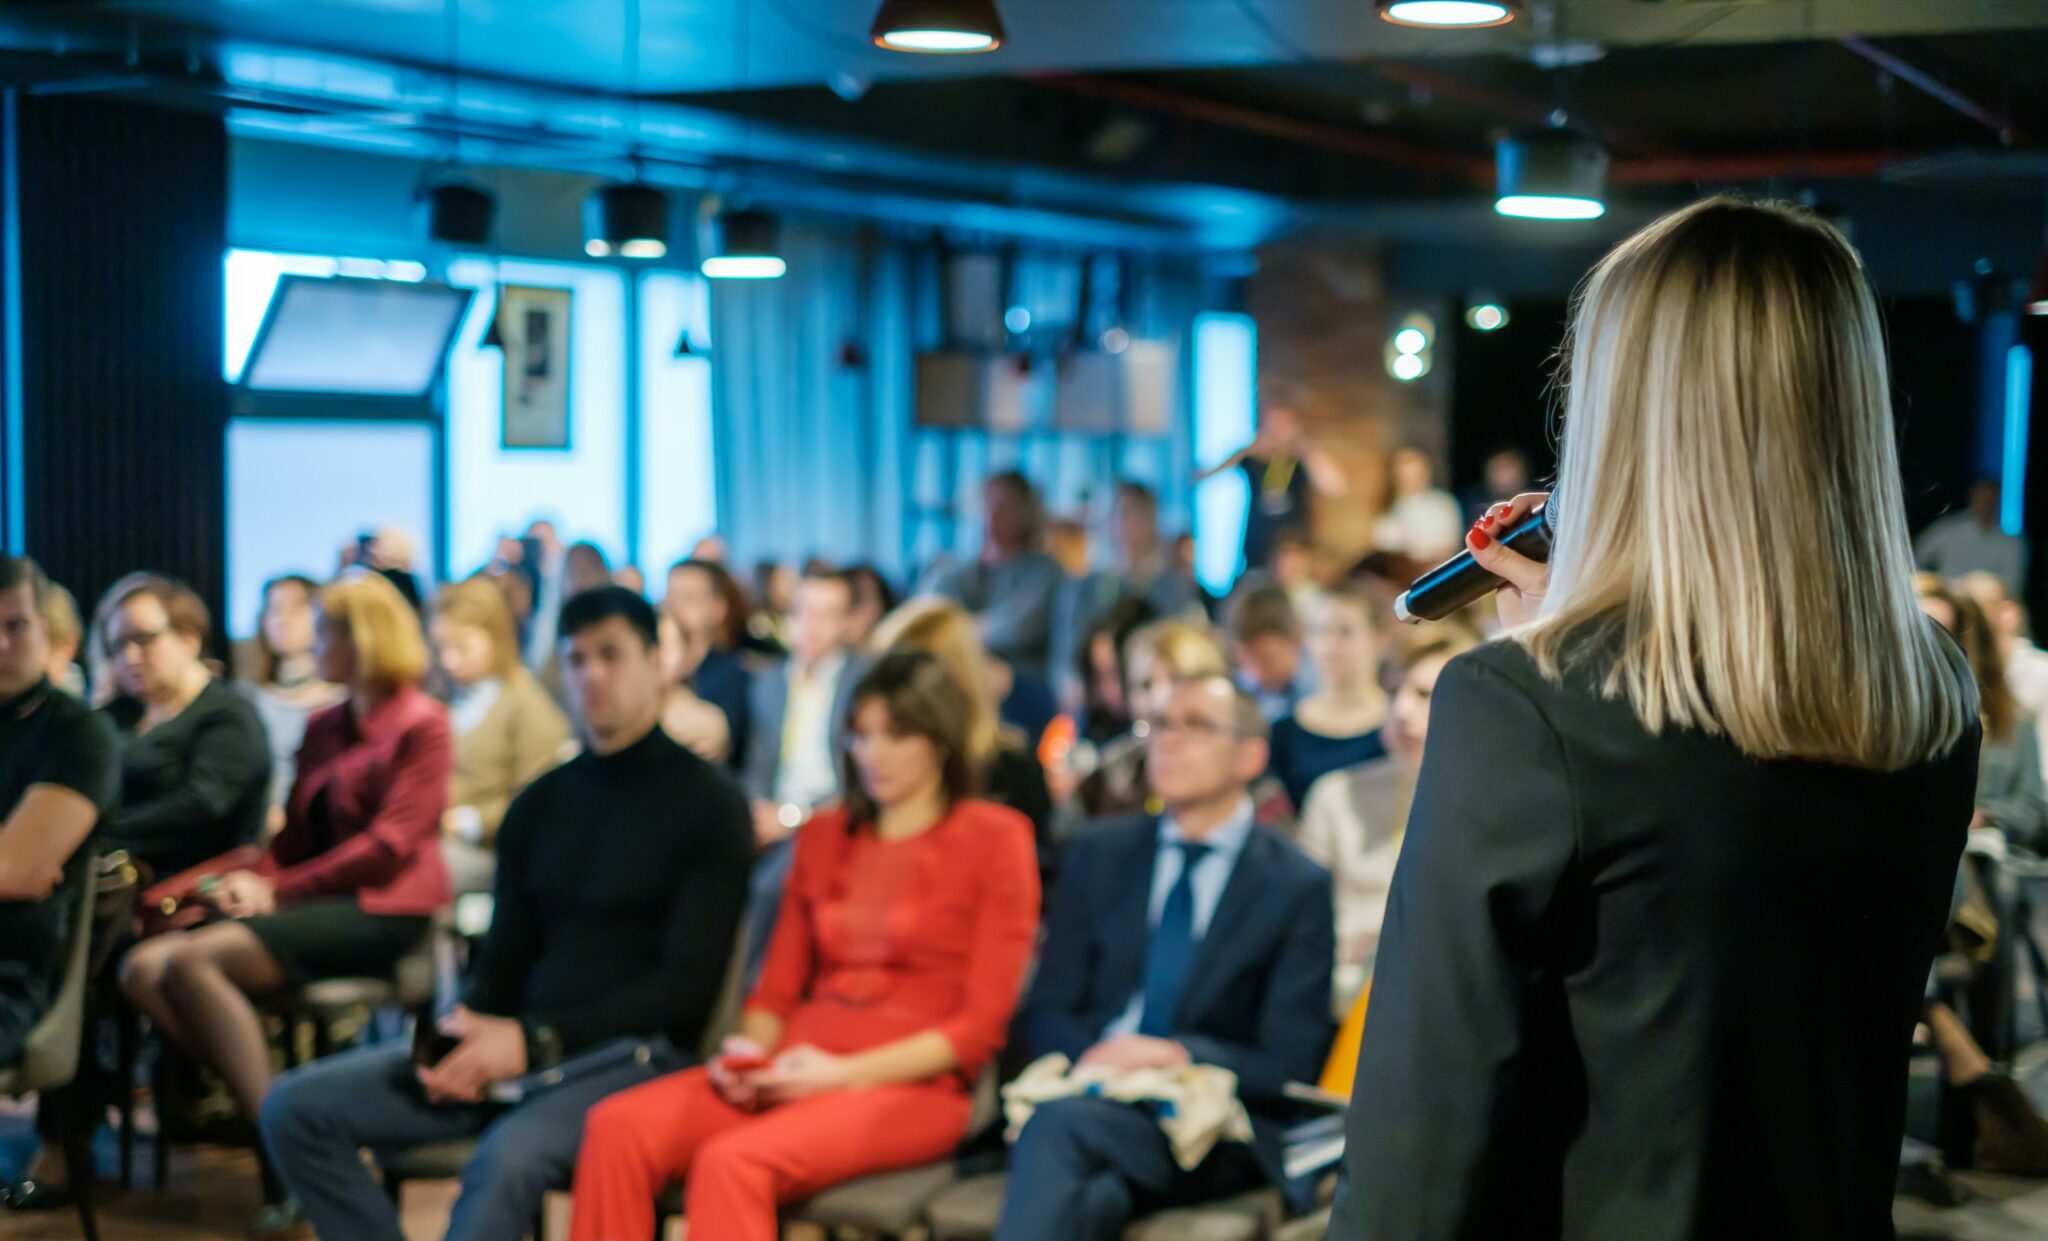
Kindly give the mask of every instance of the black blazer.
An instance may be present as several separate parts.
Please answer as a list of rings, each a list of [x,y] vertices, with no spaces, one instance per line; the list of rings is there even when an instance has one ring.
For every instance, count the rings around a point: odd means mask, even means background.
[[[1234,1071],[1255,1131],[1253,1146],[1269,1174],[1279,1183],[1280,1122],[1292,1113],[1282,1091],[1287,1082],[1315,1082],[1331,1041],[1331,979],[1335,950],[1331,881],[1328,873],[1285,839],[1255,828],[1245,844],[1203,936],[1181,998],[1172,1037],[1186,1046],[1194,1060]],[[1065,845],[1046,923],[1046,936],[1034,982],[1014,1024],[1013,1050],[1030,1060],[1058,1051],[1076,1060],[1126,1008],[1142,982],[1160,826],[1150,817],[1104,825]]]
[[[1908,1047],[1970,820],[1978,740],[1974,730],[1947,756],[1891,775],[1814,762],[1750,760],[1725,740],[1690,731],[1647,735],[1626,703],[1597,696],[1597,664],[1549,684],[1520,645],[1498,641],[1451,661],[1436,688],[1426,755],[1378,955],[1331,1234],[1332,1239],[1574,1238],[1595,1241],[1888,1238],[1905,1103]]]

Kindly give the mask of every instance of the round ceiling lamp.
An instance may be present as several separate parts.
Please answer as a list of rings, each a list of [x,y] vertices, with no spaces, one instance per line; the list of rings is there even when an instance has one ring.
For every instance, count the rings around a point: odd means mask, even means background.
[[[1523,0],[1378,0],[1378,11],[1382,20],[1405,27],[1472,29],[1505,25],[1517,19],[1524,10]]]
[[[713,279],[777,279],[785,274],[787,265],[779,250],[779,223],[773,215],[763,211],[747,209],[727,212],[713,222],[714,243],[699,267],[703,275]]]
[[[895,51],[930,54],[969,54],[993,51],[1004,43],[1005,33],[994,0],[883,0],[871,29],[871,40],[878,46]]]
[[[1608,160],[1606,152],[1596,141],[1558,129],[1499,140],[1496,149],[1497,194],[1496,211],[1503,216],[1547,220],[1589,220],[1602,216],[1606,209],[1603,197]]]
[[[634,259],[658,259],[666,256],[670,201],[663,191],[636,181],[606,184],[595,191],[585,200],[585,253],[596,258],[615,256]]]
[[[432,242],[469,246],[486,246],[490,244],[496,204],[494,194],[466,180],[450,179],[428,186],[420,194],[417,201],[424,216],[427,236]]]

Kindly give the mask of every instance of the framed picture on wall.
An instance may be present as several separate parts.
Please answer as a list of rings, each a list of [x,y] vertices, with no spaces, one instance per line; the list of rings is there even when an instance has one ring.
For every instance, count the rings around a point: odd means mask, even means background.
[[[504,358],[501,445],[506,448],[567,450],[570,446],[570,342],[572,291],[564,288],[505,285],[500,287],[494,330]]]

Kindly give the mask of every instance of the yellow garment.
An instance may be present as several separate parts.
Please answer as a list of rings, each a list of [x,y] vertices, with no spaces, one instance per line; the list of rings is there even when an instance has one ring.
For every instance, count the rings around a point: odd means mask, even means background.
[[[1368,981],[1341,1024],[1318,1084],[1323,1090],[1348,1098],[1352,1093],[1371,987]]]
[[[1157,1121],[1170,1143],[1178,1165],[1187,1171],[1196,1168],[1219,1141],[1249,1142],[1252,1135],[1248,1113],[1236,1096],[1236,1074],[1217,1066],[1194,1064],[1168,1069],[1113,1069],[1097,1066],[1073,1066],[1065,1056],[1055,1052],[1031,1063],[1015,1081],[1002,1089],[1008,1141],[1015,1142],[1038,1105],[1080,1095],[1127,1102],[1158,1104]]]

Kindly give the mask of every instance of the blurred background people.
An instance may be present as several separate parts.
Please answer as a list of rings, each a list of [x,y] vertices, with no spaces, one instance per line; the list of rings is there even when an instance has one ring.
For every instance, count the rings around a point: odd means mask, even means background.
[[[1055,607],[1064,575],[1058,562],[1045,551],[1045,515],[1035,486],[1020,472],[1008,471],[990,476],[982,487],[984,535],[979,557],[972,563],[952,567],[936,575],[923,592],[953,599],[975,617],[991,655],[1007,664],[1020,677],[1032,677],[1044,685],[1049,671]]]
[[[302,575],[284,575],[265,583],[253,646],[255,658],[250,678],[235,685],[255,707],[270,745],[271,765],[268,828],[282,827],[285,802],[294,777],[294,764],[307,721],[314,713],[342,701],[346,689],[320,677],[314,656],[318,585]]]
[[[443,852],[455,893],[489,891],[494,870],[496,834],[512,798],[536,777],[561,762],[571,735],[567,718],[524,667],[510,611],[496,587],[479,577],[446,586],[435,597],[429,633],[447,689],[448,723],[454,738],[453,765],[447,807],[442,816]]]

